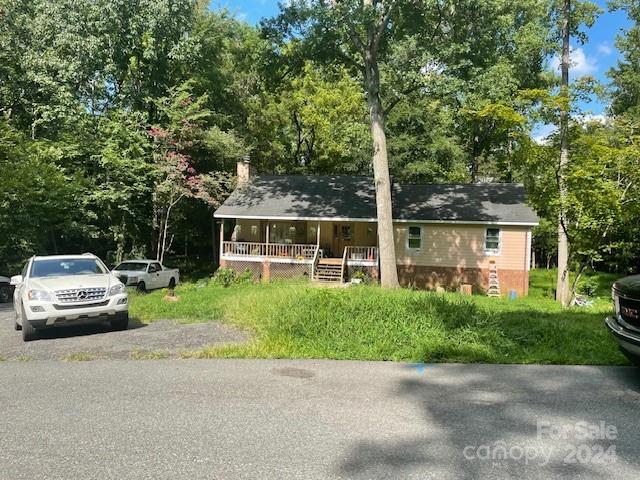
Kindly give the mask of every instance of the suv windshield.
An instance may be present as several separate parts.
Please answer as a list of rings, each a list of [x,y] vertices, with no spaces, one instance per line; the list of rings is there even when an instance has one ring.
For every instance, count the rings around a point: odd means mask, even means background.
[[[61,276],[80,275],[103,274],[106,272],[100,263],[95,259],[90,258],[84,259],[57,259],[35,260],[32,265],[30,277],[35,278],[40,277]]]
[[[127,262],[117,265],[114,270],[119,271],[146,271],[147,265],[146,263],[134,262]]]

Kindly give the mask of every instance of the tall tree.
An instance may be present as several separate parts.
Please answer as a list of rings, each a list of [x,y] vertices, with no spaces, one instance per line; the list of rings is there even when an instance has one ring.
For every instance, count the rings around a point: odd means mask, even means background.
[[[157,230],[156,247],[156,257],[161,263],[172,242],[168,235],[171,226],[172,212],[184,199],[195,198],[213,206],[220,204],[221,192],[230,189],[230,176],[220,171],[205,170],[197,173],[197,167],[206,167],[209,156],[239,158],[245,153],[244,147],[232,132],[224,132],[215,126],[208,126],[206,121],[212,114],[205,106],[207,102],[206,95],[194,98],[192,94],[192,82],[187,82],[169,90],[169,96],[157,99],[155,103],[161,123],[155,125],[148,131],[153,140],[153,152],[155,168],[155,179],[153,189],[154,219]],[[219,164],[224,164],[224,160],[220,159]]]
[[[376,195],[381,271],[381,282],[383,287],[394,288],[399,286],[396,263],[395,243],[393,232],[393,225],[391,187],[385,126],[385,114],[380,93],[381,85],[380,81],[379,48],[397,4],[396,0],[363,0],[364,10],[366,35],[363,39],[356,30],[355,26],[351,24],[350,33],[352,41],[362,57],[364,66],[365,89],[367,96],[370,117],[373,152],[373,166]]]
[[[559,151],[558,162],[555,171],[558,194],[558,269],[556,289],[556,300],[564,306],[568,306],[571,300],[569,278],[571,248],[567,215],[568,206],[567,199],[569,194],[566,176],[570,163],[570,114],[572,106],[572,98],[576,98],[584,94],[588,89],[591,82],[590,78],[584,78],[575,83],[575,91],[570,91],[569,74],[571,63],[571,38],[575,37],[580,43],[586,41],[586,34],[580,30],[583,25],[591,26],[601,11],[593,2],[586,0],[553,0],[552,5],[552,12],[557,18],[558,27],[556,36],[561,45],[560,62],[561,77],[559,94],[554,103],[557,107],[557,122],[559,129]]]
[[[569,78],[570,56],[570,27],[571,5],[570,0],[563,0],[562,9],[562,21],[561,32],[562,44],[561,67],[560,104],[559,126],[560,144],[560,153],[557,171],[557,180],[559,195],[558,240],[558,266],[556,296],[556,300],[564,306],[568,306],[570,300],[569,295],[569,244],[567,236],[566,199],[567,195],[566,172],[569,162]]]
[[[391,186],[385,125],[386,114],[403,97],[402,93],[418,89],[424,73],[420,70],[428,63],[420,54],[395,56],[395,85],[399,94],[398,99],[394,99],[394,91],[390,90],[390,99],[385,107],[382,95],[381,64],[385,62],[392,64],[392,58],[402,42],[411,39],[420,32],[416,20],[424,18],[423,4],[407,0],[294,0],[285,6],[279,17],[263,25],[266,33],[280,48],[288,42],[301,45],[310,57],[331,62],[338,61],[355,70],[361,77],[368,107],[373,155],[372,162],[376,196],[382,286],[395,289],[398,285],[392,212]],[[404,86],[401,80],[409,81]],[[402,65],[400,59],[406,60]]]

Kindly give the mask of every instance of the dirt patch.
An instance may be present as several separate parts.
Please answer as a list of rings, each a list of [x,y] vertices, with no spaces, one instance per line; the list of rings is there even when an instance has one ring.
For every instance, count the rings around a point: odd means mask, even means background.
[[[107,323],[98,325],[56,328],[40,331],[40,340],[24,343],[20,332],[14,330],[13,312],[4,306],[0,311],[0,355],[9,360],[52,360],[81,358],[92,359],[102,358],[121,359],[152,359],[157,357],[176,358],[183,351],[201,348],[206,346],[245,343],[248,339],[248,334],[233,327],[214,322],[184,325],[168,320],[160,320],[147,325],[131,319],[127,331],[113,331]]]

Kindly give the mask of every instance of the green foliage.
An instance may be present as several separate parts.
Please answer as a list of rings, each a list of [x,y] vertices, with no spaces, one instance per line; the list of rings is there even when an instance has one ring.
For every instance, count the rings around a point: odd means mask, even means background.
[[[87,200],[81,193],[84,181],[79,175],[68,172],[55,162],[63,154],[60,146],[51,142],[34,142],[26,143],[24,137],[13,129],[6,118],[0,118],[0,212],[0,271],[17,272],[21,267],[25,259],[37,252],[55,251],[62,242],[62,234],[73,240],[80,235],[92,235],[90,228],[82,232],[83,227],[93,221],[91,214],[86,212]],[[68,212],[77,212],[71,217]]]
[[[235,270],[228,268],[221,267],[214,274],[212,279],[214,283],[222,286],[226,288],[230,287],[230,286],[236,282],[236,274]]]
[[[364,271],[360,270],[356,270],[351,277],[351,278],[355,280],[359,280],[360,282],[365,284],[370,283],[370,279],[368,275]]]
[[[575,124],[570,129],[572,150],[571,162],[566,172],[568,195],[565,208],[567,219],[566,227],[571,246],[571,259],[578,266],[608,263],[616,270],[625,270],[622,257],[631,258],[638,254],[630,239],[637,233],[637,224],[632,220],[638,213],[640,158],[635,133],[637,125],[624,123],[604,124],[595,123]],[[536,243],[544,249],[553,249],[555,225],[554,220],[558,215],[558,192],[555,175],[558,156],[557,144],[534,146],[524,166],[524,177],[529,193],[529,197],[539,214],[550,221],[543,221],[537,232]]]
[[[235,284],[244,284],[253,282],[253,274],[250,269],[247,269],[240,274],[237,274],[235,270],[228,268],[221,267],[217,269],[212,278],[212,282],[217,285],[227,288]],[[199,285],[203,287],[207,285]]]
[[[598,287],[598,284],[596,280],[592,278],[587,278],[586,280],[579,284],[578,289],[579,293],[590,297],[595,295]]]
[[[250,152],[258,172],[320,174],[343,173],[371,175],[371,140],[362,66],[362,49],[353,38],[368,39],[368,26],[380,23],[379,12],[356,0],[329,3],[303,0],[284,2],[280,14],[257,28],[196,0],[0,0],[0,274],[14,274],[31,254],[90,250],[113,262],[125,257],[154,256],[158,250],[204,258],[212,253],[211,213],[232,188],[236,159]],[[603,89],[589,78],[575,80],[568,98],[556,96],[557,76],[543,67],[558,46],[558,2],[485,0],[442,2],[397,0],[378,46],[379,92],[385,111],[390,170],[396,180],[410,182],[525,181],[542,222],[533,239],[539,262],[553,264],[555,248],[557,142],[539,146],[529,140],[531,126],[538,121],[555,122],[561,106],[575,107],[577,100]],[[569,175],[573,265],[594,264],[613,271],[634,271],[640,258],[640,212],[639,173],[640,8],[635,0],[615,0],[611,7],[624,9],[633,23],[617,40],[624,59],[612,70],[612,115],[607,125],[574,125],[571,130],[572,164]],[[572,2],[572,35],[580,42],[600,11],[593,2]],[[208,262],[187,269],[201,275],[210,274]],[[149,135],[151,128],[167,134],[162,140]]]
[[[370,160],[369,147],[369,127],[365,121],[366,113],[362,90],[358,82],[343,68],[322,68],[307,61],[298,76],[283,84],[277,92],[263,94],[249,118],[249,129],[255,138],[256,146],[253,157],[258,167],[265,171],[274,171],[280,173],[358,173],[368,168]]]
[[[241,274],[236,277],[235,282],[239,284],[252,282],[254,280],[252,271],[249,269],[245,269]]]

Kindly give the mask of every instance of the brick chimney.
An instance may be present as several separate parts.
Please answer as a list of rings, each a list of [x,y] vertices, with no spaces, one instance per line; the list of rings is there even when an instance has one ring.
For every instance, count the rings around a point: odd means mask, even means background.
[[[247,155],[241,159],[237,161],[237,182],[238,186],[244,185],[248,183],[250,179],[251,175],[251,164],[249,155]]]

